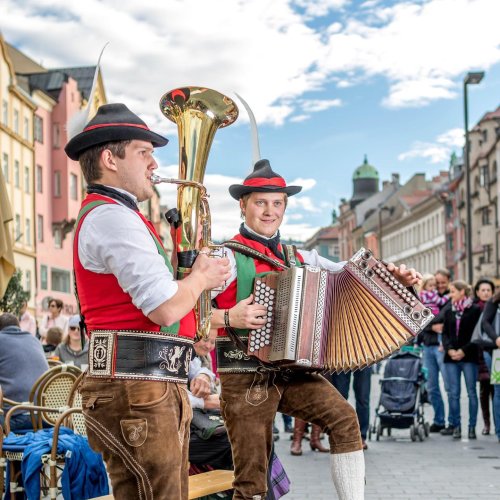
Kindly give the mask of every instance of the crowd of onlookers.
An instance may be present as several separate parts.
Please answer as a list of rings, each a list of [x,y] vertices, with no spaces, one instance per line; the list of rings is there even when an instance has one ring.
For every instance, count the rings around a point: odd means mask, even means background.
[[[462,376],[464,380],[468,399],[468,416],[467,435],[468,439],[476,439],[477,418],[480,406],[482,412],[483,426],[480,432],[484,435],[489,435],[494,425],[497,437],[500,443],[500,385],[490,383],[490,373],[493,349],[500,348],[500,339],[497,324],[497,317],[500,299],[500,292],[495,292],[495,285],[491,280],[484,278],[479,280],[472,286],[461,280],[450,281],[450,275],[447,270],[439,270],[433,275],[425,275],[419,295],[423,303],[429,307],[435,315],[434,319],[419,336],[418,342],[423,348],[423,356],[424,366],[427,372],[427,388],[430,402],[434,411],[433,423],[430,427],[431,432],[448,435],[457,440],[462,438],[462,424],[460,403]],[[474,329],[484,330],[488,343],[473,338]],[[447,395],[444,399],[441,390],[440,379]],[[494,402],[490,412],[490,401]]]

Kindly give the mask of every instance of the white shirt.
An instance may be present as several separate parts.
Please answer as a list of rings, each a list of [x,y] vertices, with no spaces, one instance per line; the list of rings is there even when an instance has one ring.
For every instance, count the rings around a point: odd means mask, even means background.
[[[342,270],[346,263],[345,261],[338,263],[330,261],[330,260],[320,256],[316,250],[309,251],[300,249],[296,251],[303,259],[305,264],[318,267],[332,271],[338,271]],[[237,278],[237,271],[235,257],[232,251],[228,250],[226,253],[230,262],[231,270],[231,275],[222,291],[223,291]],[[216,297],[220,292],[212,292],[212,297]]]
[[[148,229],[138,214],[117,201],[117,204],[106,204],[95,207],[85,218],[80,229],[78,243],[78,256],[83,267],[87,270],[100,274],[113,274],[123,290],[131,296],[133,304],[147,316],[160,305],[177,293],[178,286],[160,254]],[[131,194],[123,190],[118,190],[134,198]]]

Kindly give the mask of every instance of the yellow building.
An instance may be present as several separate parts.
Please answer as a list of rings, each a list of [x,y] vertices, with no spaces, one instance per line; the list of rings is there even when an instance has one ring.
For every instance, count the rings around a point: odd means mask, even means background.
[[[18,84],[12,61],[9,56],[4,40],[0,34],[0,159],[2,171],[6,182],[7,190],[14,217],[11,229],[14,245],[15,266],[23,272],[24,289],[31,292],[30,307],[34,308],[35,277],[36,273],[35,260],[35,230],[34,226],[35,216],[34,169],[34,140],[33,136],[34,116],[36,105],[32,98]]]

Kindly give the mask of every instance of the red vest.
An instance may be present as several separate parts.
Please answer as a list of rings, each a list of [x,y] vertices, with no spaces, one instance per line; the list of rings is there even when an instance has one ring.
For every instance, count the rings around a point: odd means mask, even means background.
[[[84,316],[88,331],[97,330],[125,330],[150,331],[160,331],[161,327],[144,315],[142,311],[133,304],[130,295],[121,288],[116,277],[112,274],[102,274],[89,271],[83,268],[78,255],[78,239],[81,226],[86,216],[96,207],[94,207],[79,218],[75,232],[73,258],[78,297],[82,315]],[[193,338],[195,333],[195,321],[193,312],[190,313],[180,321],[179,335],[184,337]],[[117,204],[113,199],[97,194],[89,194],[82,202],[82,209],[92,202],[101,201],[112,204]],[[153,225],[142,214],[138,214],[161,245],[161,241]]]
[[[237,278],[232,281],[226,290],[218,295],[215,300],[218,308],[221,309],[228,309],[233,307],[237,301]],[[284,264],[286,263],[279,258],[266,246],[254,240],[243,237],[240,233],[234,237],[232,239],[248,246]],[[282,271],[283,269],[275,267],[270,264],[259,259],[254,259],[256,274],[271,272]],[[217,334],[223,336],[227,335],[224,328],[220,328]],[[302,264],[303,262],[302,256],[297,254],[297,257]],[[280,243],[279,250],[283,252],[283,249]]]

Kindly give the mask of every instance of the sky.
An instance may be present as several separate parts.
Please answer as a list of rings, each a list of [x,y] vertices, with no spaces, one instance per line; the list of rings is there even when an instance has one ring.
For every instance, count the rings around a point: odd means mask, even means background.
[[[352,197],[352,174],[365,158],[378,170],[381,181],[390,179],[392,173],[399,173],[402,183],[419,171],[430,177],[447,168],[452,150],[460,155],[464,140],[463,78],[468,71],[486,71],[482,83],[468,87],[470,128],[486,113],[500,106],[500,0],[191,0],[85,0],[1,0],[0,30],[5,40],[47,68],[95,65],[102,47],[109,41],[100,63],[109,102],[123,102],[146,121],[152,129],[168,136],[170,143],[156,152],[160,176],[178,177],[177,127],[161,114],[158,103],[163,94],[175,88],[192,85],[212,88],[236,100],[241,114],[232,126],[217,131],[210,152],[204,182],[210,195],[213,239],[231,238],[241,222],[237,202],[228,195],[228,185],[241,182],[252,170],[252,148],[248,116],[234,93],[241,95],[250,105],[258,121],[261,156],[290,184],[304,186],[301,193],[291,198],[281,230],[282,237],[303,240],[331,222],[332,209],[337,209],[341,199]],[[159,184],[164,203],[175,206],[175,188]]]

